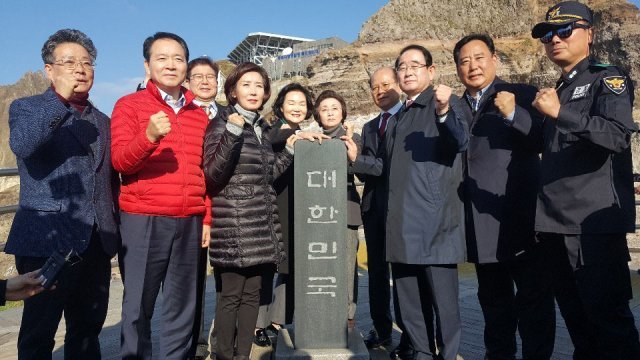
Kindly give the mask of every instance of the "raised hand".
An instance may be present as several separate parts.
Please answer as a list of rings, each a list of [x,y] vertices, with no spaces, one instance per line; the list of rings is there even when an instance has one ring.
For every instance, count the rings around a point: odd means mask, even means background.
[[[542,114],[553,119],[557,119],[559,115],[560,107],[560,103],[558,95],[554,88],[545,88],[538,91],[532,105],[534,107]]]
[[[452,93],[452,89],[445,85],[439,84],[434,87],[434,96],[436,104],[436,113],[439,117],[445,114],[449,111],[449,101]]]
[[[504,118],[506,118],[515,111],[515,95],[512,93],[504,91],[499,91],[494,100],[494,104]]]
[[[229,115],[228,120],[229,122],[242,128],[244,126],[245,120],[243,116],[237,113],[233,113]]]
[[[158,113],[151,115],[146,131],[147,138],[154,143],[160,140],[168,134],[171,130],[171,125],[170,120],[167,114],[160,110]]]

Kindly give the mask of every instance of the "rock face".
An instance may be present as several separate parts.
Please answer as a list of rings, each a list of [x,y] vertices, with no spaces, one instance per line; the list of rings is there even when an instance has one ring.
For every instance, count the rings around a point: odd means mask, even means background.
[[[560,75],[557,67],[546,58],[542,44],[537,40],[532,39],[530,33],[532,27],[543,18],[548,8],[557,2],[545,0],[391,0],[364,23],[357,41],[349,47],[320,55],[308,68],[308,84],[316,94],[325,89],[332,88],[346,97],[349,115],[375,115],[378,111],[370,97],[368,82],[369,74],[382,66],[392,66],[397,55],[404,46],[414,43],[422,45],[431,51],[437,71],[434,83],[443,83],[454,88],[459,95],[464,91],[457,78],[452,53],[455,43],[465,35],[473,33],[486,33],[493,36],[501,63],[497,75],[508,81],[529,83],[539,87],[553,86]],[[635,6],[623,0],[593,0],[585,1],[594,11],[595,18],[596,36],[592,52],[599,61],[618,65],[630,74],[636,82],[640,80],[640,13]],[[636,101],[634,118],[640,122],[640,101]],[[639,162],[635,167],[637,173],[640,169],[640,156],[636,156]],[[636,86],[636,99],[640,94],[640,89]]]
[[[368,75],[380,66],[392,66],[399,51],[408,44],[417,43],[427,47],[432,53],[438,74],[435,82],[442,82],[462,92],[462,87],[458,82],[452,57],[452,50],[457,40],[469,33],[487,33],[494,38],[501,63],[498,75],[508,80],[525,82],[540,86],[552,86],[560,74],[557,69],[546,57],[541,43],[531,38],[530,31],[534,24],[543,19],[546,9],[556,1],[534,0],[456,0],[445,2],[437,0],[392,0],[363,24],[358,40],[350,47],[321,55],[308,67],[309,85],[316,93],[329,87],[339,91],[348,99],[350,114],[368,114],[376,111],[368,93]],[[602,62],[616,64],[628,71],[633,79],[640,79],[640,43],[636,40],[640,34],[640,13],[634,5],[622,0],[595,0],[585,2],[594,9],[597,34],[592,53]],[[640,89],[636,89],[636,94],[640,94]]]
[[[50,83],[42,72],[27,72],[20,80],[14,84],[5,86],[0,86],[0,168],[10,168],[16,166],[16,162],[15,157],[9,147],[9,133],[8,118],[9,106],[15,99],[27,96],[38,94],[43,92],[49,87]]]

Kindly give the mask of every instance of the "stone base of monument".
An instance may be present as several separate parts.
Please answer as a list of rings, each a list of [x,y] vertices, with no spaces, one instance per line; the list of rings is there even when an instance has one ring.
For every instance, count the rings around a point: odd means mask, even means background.
[[[359,331],[355,329],[348,329],[348,348],[344,349],[295,349],[294,344],[294,329],[290,328],[283,328],[279,331],[275,356],[275,360],[282,360],[292,359],[301,360],[369,360],[370,358],[368,350]]]

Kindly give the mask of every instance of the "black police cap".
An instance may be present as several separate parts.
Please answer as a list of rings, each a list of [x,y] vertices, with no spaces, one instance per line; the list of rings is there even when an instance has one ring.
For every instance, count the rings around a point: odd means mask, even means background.
[[[584,20],[591,24],[593,23],[593,12],[587,5],[574,1],[566,1],[557,4],[549,8],[546,14],[545,21],[539,23],[534,26],[532,30],[532,38],[539,38],[545,35],[551,29],[571,23],[580,20]]]

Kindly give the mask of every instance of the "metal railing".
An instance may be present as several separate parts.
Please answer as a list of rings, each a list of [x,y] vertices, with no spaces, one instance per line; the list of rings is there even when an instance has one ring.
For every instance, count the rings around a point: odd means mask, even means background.
[[[18,174],[18,169],[16,168],[0,168],[0,177],[15,176],[19,175]],[[17,212],[18,207],[17,203],[14,205],[0,206],[0,215]]]
[[[17,176],[18,172],[17,168],[0,168],[0,177]],[[18,204],[12,205],[0,206],[0,215],[16,212],[18,208]],[[640,248],[630,247],[629,251],[633,253],[640,253]],[[634,183],[640,183],[640,174],[634,174]],[[636,231],[640,229],[640,224],[636,223],[635,226]],[[640,206],[640,200],[636,200],[635,205],[636,207]],[[365,184],[361,182],[356,182],[356,186],[362,186]],[[0,243],[0,251],[3,251],[3,247]]]

